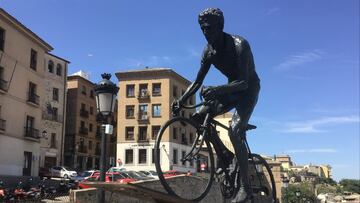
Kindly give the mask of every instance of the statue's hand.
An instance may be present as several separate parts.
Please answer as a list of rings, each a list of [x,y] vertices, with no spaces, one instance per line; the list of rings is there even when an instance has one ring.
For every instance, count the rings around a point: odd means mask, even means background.
[[[202,93],[203,96],[205,100],[212,100],[216,98],[218,94],[218,92],[217,87],[211,86],[207,86],[209,87],[205,87]]]

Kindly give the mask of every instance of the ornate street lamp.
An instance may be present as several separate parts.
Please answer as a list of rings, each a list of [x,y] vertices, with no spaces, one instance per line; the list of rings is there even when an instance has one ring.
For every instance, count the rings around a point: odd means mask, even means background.
[[[283,180],[284,194],[285,203],[286,202],[288,202],[288,188],[290,180],[286,177],[284,177]]]
[[[300,201],[301,194],[300,190],[297,190],[295,193],[296,196],[298,200],[299,203]]]
[[[114,83],[110,81],[111,74],[105,73],[101,75],[103,80],[98,83],[94,88],[96,94],[96,98],[97,110],[99,116],[102,124],[106,124],[109,118],[113,113],[115,105],[116,96],[119,89]],[[106,144],[105,125],[101,125],[101,150],[100,173],[100,181],[105,181],[106,167]],[[105,202],[105,193],[102,189],[100,198],[101,202]]]
[[[47,131],[45,129],[42,133],[42,138],[46,138],[47,140]]]

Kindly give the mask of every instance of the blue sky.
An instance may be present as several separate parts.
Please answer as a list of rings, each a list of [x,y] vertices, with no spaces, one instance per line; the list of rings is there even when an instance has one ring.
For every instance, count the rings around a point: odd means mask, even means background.
[[[296,164],[330,164],[333,168],[333,177],[337,180],[344,178],[360,178],[359,159],[359,0],[342,1],[338,0],[266,1],[223,1],[218,0],[190,1],[133,1],[37,0],[0,0],[0,6],[54,47],[53,53],[71,61],[69,72],[73,73],[81,69],[90,73],[92,82],[100,81],[100,74],[104,72],[114,72],[148,67],[169,67],[190,80],[194,79],[199,66],[200,55],[206,42],[197,23],[197,14],[207,7],[218,7],[223,10],[225,17],[225,32],[241,35],[250,41],[262,87],[259,100],[251,121],[258,129],[249,133],[249,142],[254,152],[270,155],[285,153],[290,155]],[[204,83],[208,85],[224,84],[226,80],[217,70],[211,69]]]

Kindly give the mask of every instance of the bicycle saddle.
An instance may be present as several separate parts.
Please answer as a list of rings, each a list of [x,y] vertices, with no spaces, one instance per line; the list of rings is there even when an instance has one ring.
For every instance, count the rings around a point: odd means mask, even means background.
[[[246,131],[256,129],[257,127],[257,126],[249,124],[247,124]]]

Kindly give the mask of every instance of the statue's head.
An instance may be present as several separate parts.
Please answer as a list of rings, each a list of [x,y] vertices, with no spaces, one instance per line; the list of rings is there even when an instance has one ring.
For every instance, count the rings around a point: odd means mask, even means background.
[[[203,32],[207,40],[210,44],[214,42],[219,36],[220,33],[222,33],[224,26],[224,21],[223,12],[218,8],[207,8],[199,14],[198,21]]]

